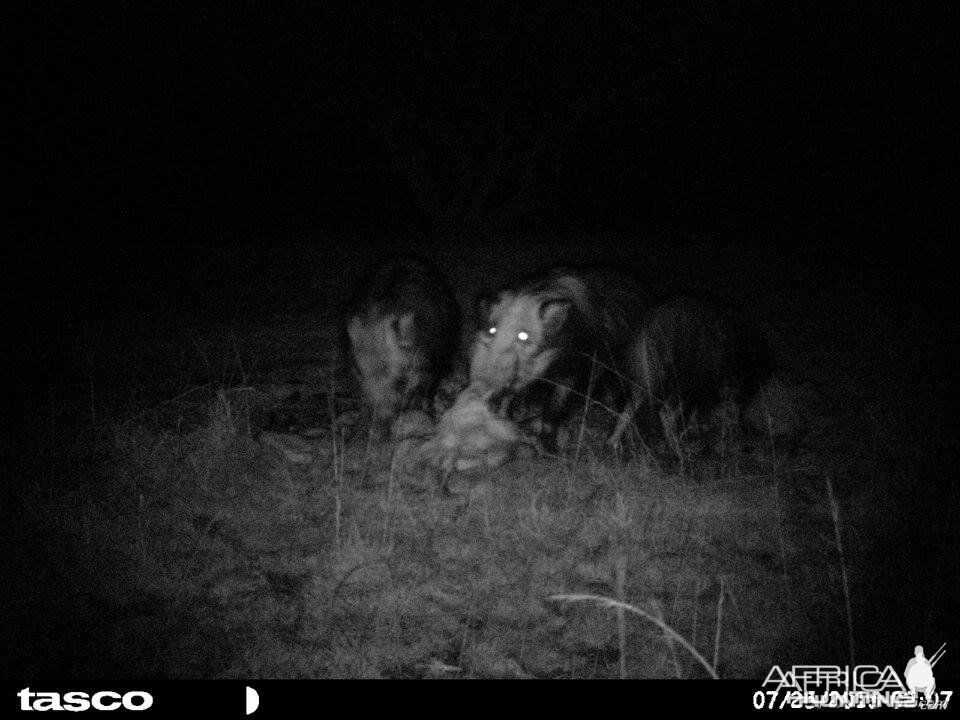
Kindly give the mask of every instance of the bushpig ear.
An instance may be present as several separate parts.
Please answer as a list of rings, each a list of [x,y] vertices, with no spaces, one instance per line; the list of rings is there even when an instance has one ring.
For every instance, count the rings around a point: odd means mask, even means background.
[[[362,328],[362,322],[360,318],[356,316],[353,316],[350,321],[347,328],[347,333],[352,344],[356,345],[360,342],[362,335],[361,336]]]
[[[485,292],[478,296],[474,304],[475,322],[478,327],[487,325],[490,319],[490,313],[493,306],[503,297],[503,293],[489,292]]]
[[[539,312],[540,319],[543,323],[545,332],[550,332],[556,330],[566,321],[573,303],[570,299],[560,298],[545,301],[540,307]]]
[[[416,343],[416,320],[414,312],[407,312],[396,317],[393,324],[397,339],[398,344],[402,346],[410,346]]]

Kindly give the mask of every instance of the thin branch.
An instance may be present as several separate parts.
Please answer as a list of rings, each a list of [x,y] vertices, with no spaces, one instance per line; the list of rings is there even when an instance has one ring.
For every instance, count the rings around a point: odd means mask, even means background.
[[[660,619],[632,605],[609,598],[590,594],[561,594],[549,596],[550,600],[566,602],[595,602],[605,607],[626,610],[642,617],[655,624],[681,644],[705,669],[713,679],[720,679],[716,672],[697,650],[676,631]]]

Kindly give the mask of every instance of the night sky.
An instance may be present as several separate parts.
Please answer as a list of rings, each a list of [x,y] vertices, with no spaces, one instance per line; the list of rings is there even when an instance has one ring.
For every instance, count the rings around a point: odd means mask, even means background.
[[[944,132],[955,78],[949,80],[950,17],[934,4],[849,4],[810,11],[803,4],[705,3],[677,10],[672,3],[627,13],[605,6],[537,10],[508,7],[415,12],[401,4],[345,5],[339,13],[308,6],[211,7],[206,4],[94,5],[38,13],[17,38],[12,109],[20,159],[16,227],[27,237],[93,254],[115,240],[135,262],[142,245],[250,241],[256,230],[273,229],[279,238],[293,225],[357,231],[460,232],[476,224],[469,211],[440,222],[410,186],[410,170],[396,167],[398,154],[426,157],[442,202],[462,184],[486,182],[470,165],[502,148],[505,162],[484,198],[496,227],[665,227],[677,233],[744,233],[860,227],[874,233],[896,223],[900,230],[939,213],[946,199]]]

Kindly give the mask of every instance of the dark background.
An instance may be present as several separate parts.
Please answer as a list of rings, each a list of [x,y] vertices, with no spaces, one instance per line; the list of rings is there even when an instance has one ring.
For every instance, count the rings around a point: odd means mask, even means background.
[[[352,4],[336,12],[308,6],[227,6],[173,3],[154,8],[97,3],[33,14],[12,46],[15,80],[8,92],[17,198],[11,211],[16,250],[24,251],[25,306],[75,287],[80,299],[100,293],[98,312],[121,298],[130,303],[143,290],[177,296],[236,291],[247,283],[227,280],[271,261],[282,241],[375,242],[381,230],[411,237],[433,234],[454,245],[474,231],[526,229],[591,232],[617,228],[669,244],[711,233],[729,243],[760,241],[827,269],[843,245],[864,244],[857,261],[878,274],[904,254],[916,274],[937,266],[944,212],[949,205],[950,114],[958,80],[947,69],[957,50],[949,5],[857,4],[817,9],[786,3],[654,5],[628,12],[611,7],[532,9],[458,6],[457,11],[414,11],[401,4]],[[457,208],[458,195],[468,195],[483,208]],[[418,177],[433,182],[434,193],[412,190]]]
[[[610,238],[699,267],[701,277],[723,258],[723,286],[740,299],[766,275],[791,278],[798,316],[816,317],[824,334],[840,337],[869,370],[878,397],[895,376],[897,391],[888,397],[902,412],[895,445],[909,448],[908,505],[887,496],[900,521],[877,556],[896,552],[897,571],[924,556],[922,575],[958,576],[951,394],[956,381],[953,247],[955,131],[951,109],[957,95],[955,14],[947,3],[713,3],[651,5],[630,12],[606,5],[536,9],[485,4],[419,12],[400,4],[345,4],[336,11],[315,6],[188,3],[52,5],[12,23],[9,172],[15,187],[4,226],[5,305],[12,319],[8,352],[15,366],[20,401],[71,371],[85,350],[152,327],[220,317],[231,321],[300,305],[313,277],[354,277],[368,258],[397,249],[475,255],[494,237],[511,237],[519,259],[526,232],[604,260],[618,257]],[[895,607],[875,612],[872,631],[891,632],[908,611]],[[877,320],[868,337],[845,309],[853,307]],[[945,504],[948,509],[931,533],[927,520]],[[935,593],[922,607],[956,605]]]

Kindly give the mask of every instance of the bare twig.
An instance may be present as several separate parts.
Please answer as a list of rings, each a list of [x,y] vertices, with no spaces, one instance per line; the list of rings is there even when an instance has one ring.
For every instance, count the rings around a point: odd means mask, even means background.
[[[645,618],[659,627],[683,646],[704,668],[713,679],[720,679],[715,670],[691,644],[662,620],[651,614],[632,605],[609,598],[590,594],[560,594],[550,596],[550,600],[566,602],[594,602],[609,608],[621,608]]]
[[[720,583],[720,589],[717,608],[716,627],[714,648],[713,663],[714,669],[718,666],[720,647],[720,643],[722,623],[722,614],[725,591],[723,578],[721,576]]]
[[[850,654],[850,665],[855,667],[855,650],[852,623],[852,618],[849,582],[846,567],[845,555],[842,542],[840,523],[840,513],[833,487],[832,479],[829,473],[824,473],[827,494],[834,526],[835,540],[840,559],[840,567],[846,608],[848,631],[848,638]]]

